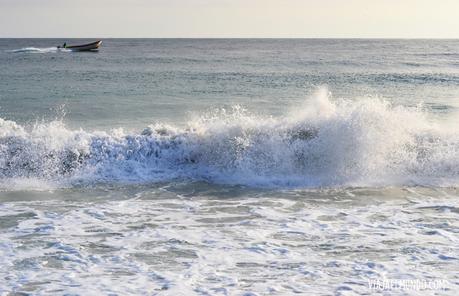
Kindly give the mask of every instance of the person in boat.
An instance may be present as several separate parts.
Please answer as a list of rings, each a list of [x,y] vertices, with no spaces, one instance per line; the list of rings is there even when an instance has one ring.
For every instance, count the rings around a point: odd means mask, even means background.
[[[62,45],[64,46],[57,46],[58,49],[62,48],[66,48],[67,44],[66,46],[66,42]]]

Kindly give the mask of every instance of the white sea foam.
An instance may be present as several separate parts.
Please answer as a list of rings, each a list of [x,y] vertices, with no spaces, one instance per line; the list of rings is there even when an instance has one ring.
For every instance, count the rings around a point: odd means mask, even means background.
[[[331,100],[327,91],[321,91],[292,112],[278,118],[257,116],[237,106],[229,110],[222,109],[207,113],[189,122],[185,129],[160,123],[150,126],[138,134],[126,134],[120,129],[109,132],[90,132],[83,130],[69,130],[60,120],[27,128],[10,121],[0,119],[0,176],[3,186],[8,187],[12,180],[30,178],[64,186],[102,182],[113,183],[143,183],[178,179],[203,180],[217,183],[269,187],[286,187],[428,185],[442,186],[457,185],[459,181],[459,126],[431,119],[421,108],[394,106],[381,99],[341,100]]]
[[[458,198],[415,198],[416,194],[398,190],[397,195],[404,194],[406,198],[380,199],[351,190],[356,197],[349,200],[340,192],[335,200],[329,193],[317,194],[315,201],[311,194],[298,192],[297,198],[283,198],[279,192],[270,197],[247,196],[224,199],[218,194],[214,197],[196,196],[185,199],[167,195],[151,199],[155,192],[142,191],[138,199],[110,200],[103,202],[49,200],[0,203],[0,218],[2,229],[0,233],[0,251],[1,275],[0,293],[52,294],[63,289],[68,294],[109,294],[136,295],[148,293],[155,295],[273,295],[311,294],[316,295],[367,295],[373,291],[367,281],[389,278],[404,280],[445,280],[449,290],[422,291],[454,296],[457,290],[458,230]],[[393,291],[392,295],[407,295],[402,291]],[[439,195],[439,190],[425,193]]]

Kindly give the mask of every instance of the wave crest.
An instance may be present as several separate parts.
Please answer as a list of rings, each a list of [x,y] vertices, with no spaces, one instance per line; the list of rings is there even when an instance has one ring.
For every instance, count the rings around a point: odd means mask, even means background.
[[[186,129],[163,124],[151,125],[139,134],[126,134],[120,129],[109,132],[90,132],[82,130],[70,130],[60,121],[37,125],[28,129],[13,122],[0,119],[0,176],[2,187],[8,187],[12,180],[32,179],[53,182],[59,186],[73,186],[77,184],[112,183],[142,183],[182,179],[265,187],[313,187],[423,185],[445,186],[459,184],[459,132],[457,128],[449,128],[440,122],[433,122],[421,109],[394,106],[382,100],[374,99],[332,102],[326,92],[322,91],[302,106],[282,117],[277,118],[257,116],[237,106],[228,111],[223,109],[208,113],[188,123]]]

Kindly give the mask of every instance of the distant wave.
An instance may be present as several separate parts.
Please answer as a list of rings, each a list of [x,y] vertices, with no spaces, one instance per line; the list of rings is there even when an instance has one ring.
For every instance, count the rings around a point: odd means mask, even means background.
[[[60,120],[27,128],[12,121],[0,119],[0,188],[9,189],[18,184],[46,184],[53,187],[84,186],[100,183],[131,183],[135,184],[179,180],[204,181],[222,184],[236,184],[259,187],[314,187],[426,185],[439,186],[455,186],[459,184],[459,124],[434,122],[420,109],[395,106],[382,100],[368,99],[353,101],[330,101],[326,91],[322,91],[287,115],[277,118],[257,116],[237,106],[229,110],[219,110],[204,114],[199,118],[188,122],[186,129],[161,123],[150,126],[139,134],[126,134],[120,128],[109,132],[91,132],[83,130],[69,130]]]

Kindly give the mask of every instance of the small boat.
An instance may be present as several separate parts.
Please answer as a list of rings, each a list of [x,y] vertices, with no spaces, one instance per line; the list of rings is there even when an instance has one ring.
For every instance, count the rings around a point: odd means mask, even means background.
[[[103,41],[99,40],[98,41],[86,44],[78,45],[66,45],[66,43],[65,42],[63,46],[58,46],[58,48],[62,48],[69,49],[73,51],[97,51]]]

